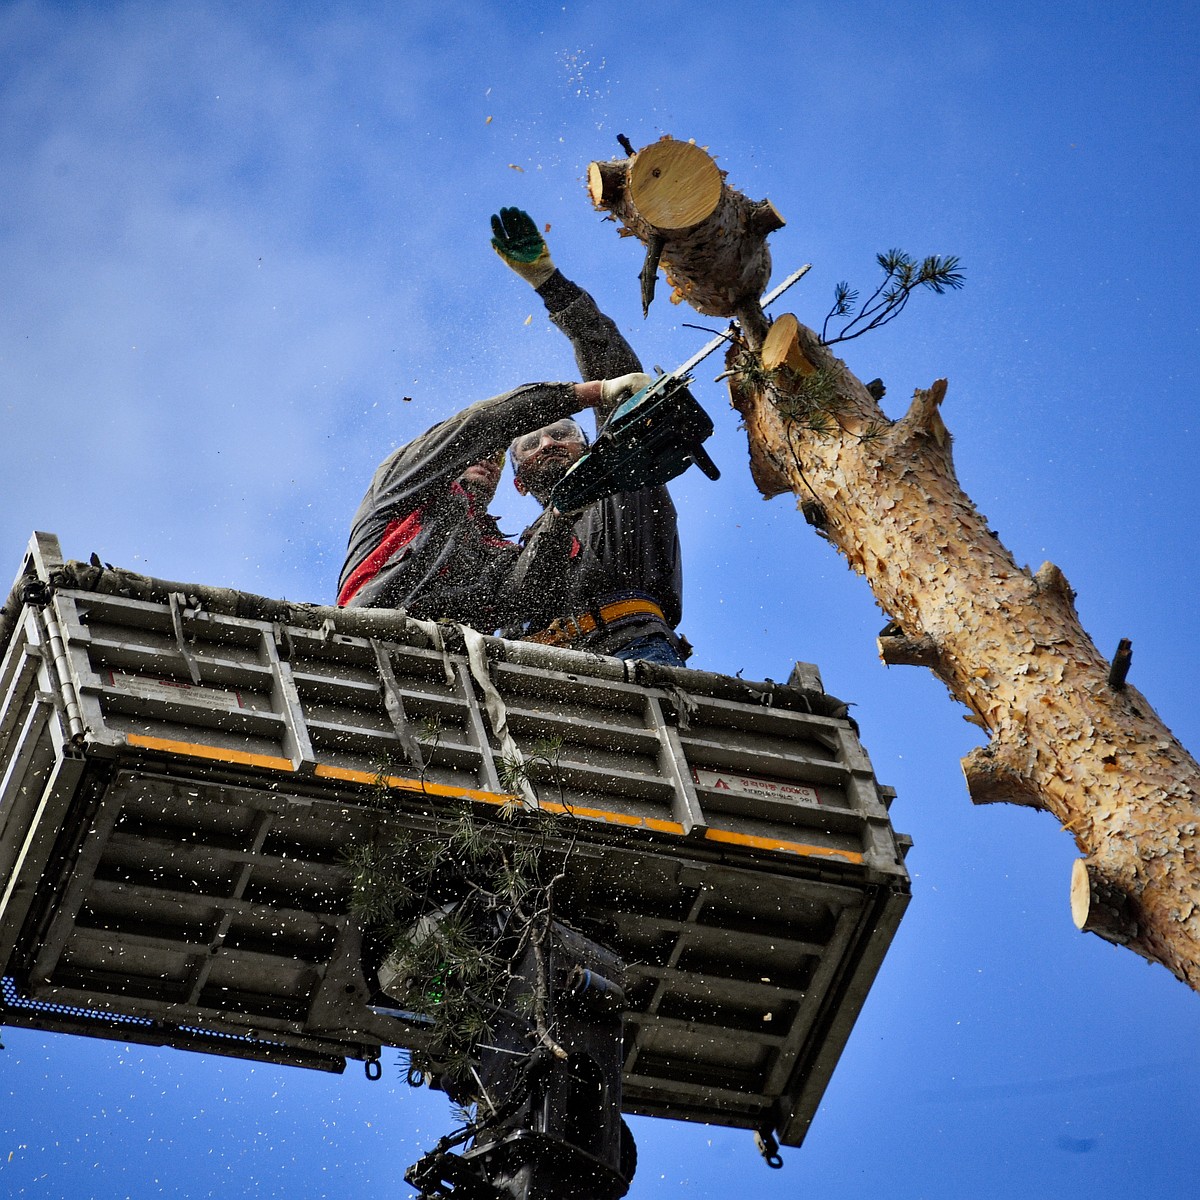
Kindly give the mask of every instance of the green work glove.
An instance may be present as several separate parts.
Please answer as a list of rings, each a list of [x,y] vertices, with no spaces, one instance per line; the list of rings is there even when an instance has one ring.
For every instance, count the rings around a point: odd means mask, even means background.
[[[545,283],[556,270],[545,241],[531,217],[520,208],[501,208],[500,213],[490,217],[493,233],[492,244],[497,253],[511,269],[536,288]]]

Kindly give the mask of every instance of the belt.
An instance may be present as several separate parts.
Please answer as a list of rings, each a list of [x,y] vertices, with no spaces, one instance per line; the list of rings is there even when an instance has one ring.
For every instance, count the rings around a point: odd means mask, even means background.
[[[566,646],[597,629],[635,616],[653,616],[666,624],[664,613],[658,604],[648,599],[626,598],[604,604],[593,610],[571,617],[557,618],[541,631],[526,635],[523,640],[555,646]]]

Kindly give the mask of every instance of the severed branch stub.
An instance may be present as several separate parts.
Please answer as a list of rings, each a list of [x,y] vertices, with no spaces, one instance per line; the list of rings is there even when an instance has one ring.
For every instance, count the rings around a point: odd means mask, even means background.
[[[917,666],[936,669],[940,661],[940,657],[936,641],[927,635],[911,638],[898,629],[892,633],[890,626],[884,629],[877,638],[877,649],[882,662],[889,666]]]
[[[1038,808],[1040,801],[1036,786],[1029,776],[1014,763],[1007,747],[994,742],[976,747],[961,760],[961,766],[971,801],[975,804],[1008,803]]]
[[[656,288],[657,274],[665,241],[662,236],[656,235],[651,240],[646,249],[646,255],[640,275],[641,293],[641,298],[644,317],[648,315],[648,309],[653,300]]]
[[[665,137],[622,160],[591,162],[588,174],[588,190],[595,207],[612,213],[623,225],[622,236],[636,236],[648,248],[648,260],[643,270],[643,302],[648,305],[646,275],[654,273],[649,260],[661,244],[661,264],[674,291],[672,302],[686,300],[702,315],[738,318],[757,344],[768,329],[759,303],[772,271],[766,236],[786,223],[769,200],[754,201],[727,185],[711,154],[692,143]]]
[[[1132,662],[1132,644],[1130,638],[1121,638],[1116,652],[1112,660],[1107,679],[1109,687],[1116,692],[1125,689],[1127,675]]]
[[[799,322],[793,313],[783,313],[772,324],[762,343],[761,359],[764,369],[772,371],[784,368],[798,375],[807,376],[816,372],[816,367],[805,354],[800,342]]]
[[[1138,923],[1131,912],[1128,896],[1105,878],[1090,860],[1080,858],[1073,863],[1070,887],[1070,899],[1072,915],[1076,927],[1084,932],[1091,932],[1117,945],[1128,945],[1138,937]]]

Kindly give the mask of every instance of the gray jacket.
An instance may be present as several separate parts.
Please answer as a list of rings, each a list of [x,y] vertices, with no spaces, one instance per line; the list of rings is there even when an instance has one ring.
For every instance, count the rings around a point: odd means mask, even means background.
[[[664,485],[615,495],[590,507],[573,520],[543,514],[521,537],[523,552],[515,576],[523,618],[505,628],[505,636],[518,637],[544,629],[554,618],[578,616],[612,600],[632,595],[655,601],[664,612],[665,623],[651,616],[630,618],[613,628],[602,628],[571,643],[575,648],[610,654],[646,634],[662,633],[672,638],[682,613],[682,568],[675,507]],[[583,380],[612,378],[643,369],[637,357],[612,320],[600,312],[592,296],[557,272],[539,291],[553,321],[571,341]],[[598,424],[609,414],[597,412]]]

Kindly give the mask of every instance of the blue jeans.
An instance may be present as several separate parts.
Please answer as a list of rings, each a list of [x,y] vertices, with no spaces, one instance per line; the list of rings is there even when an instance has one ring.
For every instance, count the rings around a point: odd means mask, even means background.
[[[677,667],[685,667],[684,661],[670,640],[663,634],[658,633],[644,636],[613,652],[613,656],[626,661],[639,660]]]

